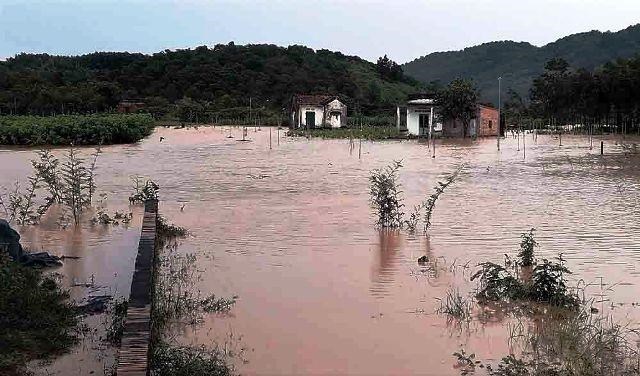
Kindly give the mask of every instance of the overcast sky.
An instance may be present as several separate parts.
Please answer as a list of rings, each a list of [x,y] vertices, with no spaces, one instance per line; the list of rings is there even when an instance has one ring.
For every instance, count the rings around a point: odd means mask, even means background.
[[[87,0],[64,1],[0,0],[0,58],[6,58],[20,52],[44,52],[52,54],[81,54],[96,51],[123,51],[151,53],[166,49],[185,48],[233,41],[237,44],[256,43],[270,43],[279,45],[302,44],[316,49],[325,48],[373,60],[384,54],[401,63],[436,51],[455,50],[489,41],[502,40],[527,41],[536,45],[543,45],[566,35],[595,29],[616,31],[640,22],[640,0],[538,0],[486,0],[360,1],[350,0],[334,1],[278,0],[195,1],[129,0],[125,1]]]

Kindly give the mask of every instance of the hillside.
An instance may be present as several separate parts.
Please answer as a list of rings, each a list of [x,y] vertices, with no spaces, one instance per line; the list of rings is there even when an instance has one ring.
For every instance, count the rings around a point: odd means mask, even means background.
[[[288,107],[293,93],[328,93],[338,95],[346,101],[351,111],[358,110],[371,114],[392,108],[397,102],[405,100],[406,94],[416,91],[417,81],[404,77],[389,77],[381,75],[375,64],[356,57],[326,50],[315,51],[303,46],[280,47],[273,45],[252,45],[240,46],[230,43],[209,48],[204,45],[193,49],[160,52],[152,55],[117,52],[99,52],[81,56],[52,56],[45,54],[21,54],[0,63],[0,113],[45,114],[65,112],[90,112],[111,110],[123,99],[140,99],[154,106],[158,111],[176,104],[208,114],[224,109],[238,108],[234,116],[246,112],[251,97],[253,106],[269,108],[275,114]]]
[[[458,77],[474,79],[481,92],[481,97],[485,100],[497,102],[498,83],[496,78],[503,76],[503,92],[510,88],[527,98],[533,79],[543,73],[545,62],[554,57],[564,58],[574,68],[586,68],[590,70],[612,60],[631,57],[640,52],[640,23],[618,32],[605,32],[593,31],[571,35],[541,47],[537,47],[525,42],[504,41],[487,43],[457,51],[433,53],[414,60],[402,66],[405,73],[423,82],[439,81],[444,84]]]

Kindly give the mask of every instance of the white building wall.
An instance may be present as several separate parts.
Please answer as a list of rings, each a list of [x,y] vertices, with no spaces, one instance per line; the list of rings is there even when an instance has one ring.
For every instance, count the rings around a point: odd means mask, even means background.
[[[421,106],[420,107],[414,106],[407,106],[407,130],[409,134],[414,135],[419,135],[424,136],[428,135],[428,119],[426,125],[422,130],[419,127],[419,118],[420,114],[423,114],[429,116],[431,111],[431,107]]]
[[[419,135],[419,112],[416,111],[416,109],[409,107],[407,110],[407,130],[409,134],[414,135]]]
[[[338,100],[334,99],[326,105],[327,117],[327,121],[332,128],[337,128],[341,127],[341,123],[343,114],[344,105]],[[337,117],[331,115],[332,112],[340,112],[340,115]]]
[[[303,128],[307,127],[306,120],[306,113],[310,111],[315,113],[315,127],[322,127],[324,111],[322,106],[301,106],[299,110],[300,127]]]

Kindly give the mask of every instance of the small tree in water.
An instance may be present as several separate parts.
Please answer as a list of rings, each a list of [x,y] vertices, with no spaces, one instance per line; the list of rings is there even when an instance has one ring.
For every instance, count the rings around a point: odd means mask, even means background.
[[[80,221],[80,216],[84,209],[91,204],[89,191],[90,187],[89,172],[84,165],[84,161],[76,155],[74,148],[72,147],[68,151],[67,159],[62,166],[61,171],[61,176],[64,186],[64,190],[62,194],[62,201],[71,211],[75,224],[78,225]]]
[[[424,228],[425,234],[431,225],[431,220],[433,211],[435,207],[436,202],[445,189],[455,181],[457,177],[464,167],[464,165],[460,165],[456,171],[446,176],[444,181],[439,181],[437,186],[435,187],[435,191],[421,206],[425,208],[425,212],[424,221],[425,221]]]
[[[534,248],[539,244],[535,241],[534,236],[535,228],[533,228],[527,233],[522,233],[521,236],[522,240],[520,244],[520,247],[518,255],[520,262],[519,261],[520,266],[527,267],[533,266],[535,264],[534,253]]]
[[[397,181],[399,168],[402,167],[401,161],[395,161],[391,164],[383,169],[377,169],[373,170],[369,178],[370,182],[370,202],[375,214],[377,215],[377,226],[385,228],[397,228],[401,227],[403,223],[402,219],[403,215],[402,207],[403,207],[401,195],[400,186]]]

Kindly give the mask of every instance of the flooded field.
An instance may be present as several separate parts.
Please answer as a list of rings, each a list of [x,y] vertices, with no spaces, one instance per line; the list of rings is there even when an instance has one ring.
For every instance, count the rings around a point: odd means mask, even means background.
[[[110,210],[126,208],[133,174],[151,178],[160,185],[160,211],[172,222],[187,228],[193,234],[181,243],[180,252],[196,254],[202,278],[197,284],[203,293],[239,297],[229,316],[211,315],[196,329],[176,333],[180,342],[190,344],[226,343],[246,348],[238,365],[241,374],[412,374],[455,375],[453,352],[463,348],[483,359],[499,359],[509,353],[508,321],[473,321],[468,328],[459,328],[434,311],[451,286],[468,293],[476,286],[468,280],[480,261],[500,262],[519,247],[520,234],[535,226],[540,247],[538,257],[552,258],[561,252],[572,272],[572,284],[588,285],[585,293],[596,298],[602,310],[630,323],[640,319],[638,288],[640,284],[640,155],[627,145],[639,140],[605,137],[605,157],[599,155],[600,138],[595,137],[593,150],[585,137],[563,135],[561,147],[554,136],[526,136],[526,158],[521,139],[505,138],[497,152],[495,138],[473,141],[438,140],[434,159],[427,145],[416,141],[363,142],[361,159],[346,140],[326,140],[279,137],[267,128],[248,131],[249,142],[239,142],[241,129],[205,128],[193,129],[160,129],[140,144],[104,147],[97,169],[98,191],[107,193]],[[91,279],[104,290],[127,296],[138,238],[141,210],[136,208],[131,226],[60,231],[53,223],[20,230],[27,245],[83,258],[66,261],[61,271],[68,286]],[[462,174],[437,202],[429,237],[376,230],[368,201],[370,170],[388,165],[394,160],[403,160],[400,175],[407,212],[431,193],[438,180],[464,163]],[[0,149],[1,187],[28,176],[34,149]],[[88,365],[79,372],[104,372],[94,349],[80,345],[81,357]],[[62,373],[78,369],[77,353],[53,363],[49,371]],[[87,287],[72,287],[73,296],[78,299],[90,293]],[[419,266],[416,258],[427,254],[430,263]]]

